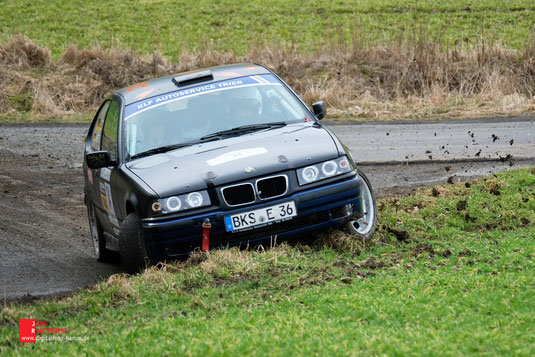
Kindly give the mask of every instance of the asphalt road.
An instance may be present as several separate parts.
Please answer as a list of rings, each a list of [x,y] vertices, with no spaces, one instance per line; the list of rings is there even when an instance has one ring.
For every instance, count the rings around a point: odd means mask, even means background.
[[[512,168],[533,165],[535,156],[535,117],[517,117],[515,118],[492,118],[465,120],[441,120],[433,123],[427,122],[389,122],[356,125],[352,124],[333,124],[329,126],[353,152],[357,160],[369,175],[376,190],[381,195],[404,192],[416,187],[460,180],[466,180]]]
[[[95,283],[121,270],[119,265],[100,263],[93,259],[86,212],[82,200],[83,179],[81,174],[82,144],[88,125],[0,125],[0,208],[2,212],[0,222],[0,298],[11,299],[70,292]],[[535,165],[535,118],[490,118],[481,120],[455,121],[358,124],[328,124],[351,150],[369,177],[379,195],[406,192],[421,186],[467,179],[522,166]]]

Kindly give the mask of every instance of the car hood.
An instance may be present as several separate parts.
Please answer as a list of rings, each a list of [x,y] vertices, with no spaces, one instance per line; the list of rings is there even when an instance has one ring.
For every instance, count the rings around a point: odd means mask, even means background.
[[[164,197],[240,181],[255,177],[300,167],[310,164],[339,157],[339,153],[333,138],[330,133],[319,125],[298,123],[279,128],[263,131],[196,145],[168,152],[134,160],[126,164],[127,168],[153,189],[160,197]]]

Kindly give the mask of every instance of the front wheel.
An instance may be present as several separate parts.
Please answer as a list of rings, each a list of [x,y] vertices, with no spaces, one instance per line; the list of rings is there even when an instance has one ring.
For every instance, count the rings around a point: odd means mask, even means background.
[[[359,168],[358,170],[360,185],[362,212],[349,221],[345,223],[345,230],[349,233],[356,236],[362,240],[369,240],[373,235],[377,226],[377,208],[374,193],[368,178]]]
[[[127,272],[133,274],[139,272],[150,264],[150,260],[146,244],[146,241],[141,229],[140,220],[136,213],[129,213],[122,223],[121,228],[121,232],[119,235],[119,253],[123,266]]]

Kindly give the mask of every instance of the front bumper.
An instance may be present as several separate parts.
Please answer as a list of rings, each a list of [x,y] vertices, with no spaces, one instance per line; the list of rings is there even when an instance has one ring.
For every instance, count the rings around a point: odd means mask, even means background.
[[[258,244],[276,237],[281,239],[332,226],[349,217],[351,213],[347,213],[345,208],[348,204],[353,206],[353,212],[361,212],[361,205],[359,183],[360,177],[357,175],[352,178],[303,191],[282,198],[231,210],[218,210],[162,222],[157,222],[147,219],[142,221],[142,229],[147,241],[151,256],[154,261],[162,261],[169,259],[178,258],[197,248],[201,248],[202,238],[202,224],[207,217],[211,221],[210,238],[210,249],[224,246],[249,245]],[[258,228],[231,233],[226,231],[223,217],[235,214],[271,206],[288,201],[295,201],[298,215],[289,220]]]

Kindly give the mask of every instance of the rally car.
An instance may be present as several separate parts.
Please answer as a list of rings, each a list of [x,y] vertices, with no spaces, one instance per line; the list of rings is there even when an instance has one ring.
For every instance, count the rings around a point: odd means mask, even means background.
[[[374,233],[377,221],[375,200],[369,179],[357,168],[354,155],[333,133],[319,122],[327,112],[323,101],[314,103],[311,110],[286,83],[270,70],[257,64],[236,64],[188,72],[136,84],[118,91],[104,101],[91,124],[85,143],[83,170],[85,181],[84,190],[91,234],[97,260],[108,260],[118,253],[127,271],[135,272],[150,264],[186,256],[195,249],[207,250],[219,247],[253,245],[271,240],[275,237],[280,240],[336,225],[344,227],[358,239],[368,239]]]

